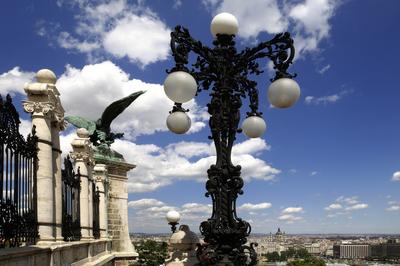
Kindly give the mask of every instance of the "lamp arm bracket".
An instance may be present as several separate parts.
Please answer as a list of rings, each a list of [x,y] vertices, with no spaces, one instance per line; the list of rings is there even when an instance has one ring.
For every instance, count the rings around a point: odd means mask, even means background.
[[[170,45],[173,56],[176,64],[173,68],[167,71],[168,74],[174,71],[185,71],[190,73],[189,69],[184,65],[188,64],[188,57],[190,52],[194,52],[204,60],[211,62],[213,57],[213,50],[205,46],[199,41],[195,39],[190,35],[189,30],[179,25],[176,26],[174,31],[171,32],[171,40]]]
[[[268,57],[273,62],[275,71],[275,77],[270,81],[273,81],[284,77],[289,78],[293,78],[297,76],[296,74],[291,74],[286,71],[293,62],[295,54],[295,48],[293,44],[294,42],[289,33],[287,32],[277,34],[274,38],[268,41],[262,42],[253,48],[247,48],[240,53],[239,56],[243,61],[241,64],[254,73],[258,75],[263,72],[258,69],[258,64],[254,63],[255,60],[262,58]]]

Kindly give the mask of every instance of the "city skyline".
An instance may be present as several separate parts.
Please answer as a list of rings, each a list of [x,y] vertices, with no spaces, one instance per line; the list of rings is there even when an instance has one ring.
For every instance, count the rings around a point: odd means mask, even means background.
[[[24,98],[23,83],[32,81],[36,71],[42,68],[52,69],[58,76],[57,86],[67,115],[78,115],[97,118],[103,109],[112,101],[139,90],[147,90],[112,126],[115,132],[125,132],[125,138],[114,143],[112,147],[124,155],[127,161],[138,166],[129,173],[129,215],[131,232],[169,232],[169,227],[164,218],[168,210],[177,209],[182,215],[181,223],[188,224],[197,232],[199,223],[211,215],[211,199],[204,197],[206,171],[216,158],[213,143],[209,142],[208,116],[205,108],[208,98],[207,91],[183,107],[190,109],[192,128],[187,135],[176,135],[168,131],[164,122],[173,103],[164,96],[162,84],[167,75],[164,70],[174,65],[169,50],[169,32],[178,24],[187,27],[193,36],[210,46],[213,39],[208,26],[214,14],[225,11],[238,16],[239,34],[236,40],[238,50],[270,38],[276,33],[288,30],[294,37],[298,56],[290,71],[295,73],[303,94],[294,108],[283,110],[271,108],[266,96],[272,65],[263,60],[265,74],[253,78],[259,83],[261,111],[267,124],[267,131],[261,139],[247,139],[242,133],[238,137],[233,152],[233,162],[242,164],[242,176],[245,181],[244,194],[238,198],[238,215],[250,222],[255,233],[268,233],[281,226],[288,233],[380,233],[397,234],[400,223],[400,162],[398,133],[400,129],[398,98],[400,91],[395,87],[397,48],[400,43],[396,28],[400,19],[396,13],[400,5],[397,1],[385,1],[385,5],[377,5],[374,1],[328,0],[284,1],[267,0],[247,1],[123,1],[85,1],[33,1],[3,2],[0,9],[0,27],[5,37],[0,44],[0,94],[11,93],[23,119],[22,126],[25,132],[29,131],[30,119],[22,110],[20,102]],[[70,144],[76,130],[70,125],[61,137],[64,156],[71,150]],[[241,119],[248,110],[244,106]]]

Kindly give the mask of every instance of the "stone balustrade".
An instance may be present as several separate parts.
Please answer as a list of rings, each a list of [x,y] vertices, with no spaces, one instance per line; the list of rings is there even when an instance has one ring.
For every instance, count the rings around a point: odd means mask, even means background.
[[[119,153],[112,151],[110,156],[94,150],[90,142],[88,130],[84,129],[77,129],[77,136],[71,143],[73,150],[70,154],[75,163],[75,171],[79,169],[81,176],[80,207],[81,241],[64,242],[62,235],[62,188],[61,167],[60,132],[65,129],[64,114],[64,109],[61,103],[60,94],[56,86],[56,76],[51,70],[43,69],[36,73],[36,82],[26,85],[24,89],[27,94],[27,99],[23,103],[24,110],[32,115],[32,124],[36,126],[36,134],[38,138],[37,195],[39,237],[37,245],[16,248],[0,249],[0,265],[23,265],[32,266],[61,265],[127,265],[135,260],[138,255],[129,237],[127,205],[128,201],[127,180],[127,172],[133,169],[135,165],[127,163]],[[99,204],[99,217],[100,239],[93,239],[93,214],[92,189],[91,182],[94,182],[100,193]]]

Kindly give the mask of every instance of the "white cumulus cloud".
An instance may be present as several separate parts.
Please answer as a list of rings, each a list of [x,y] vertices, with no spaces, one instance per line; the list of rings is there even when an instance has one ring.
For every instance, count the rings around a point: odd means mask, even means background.
[[[388,204],[389,206],[385,209],[388,211],[400,211],[400,202],[394,201],[389,201]]]
[[[0,75],[0,94],[4,96],[7,94],[21,93],[22,95],[24,92],[24,87],[25,83],[30,83],[34,79],[35,73],[33,72],[28,72],[22,71],[21,72],[20,67],[16,66],[8,71],[1,74]]]
[[[393,205],[391,206],[390,206],[385,210],[390,211],[399,211],[400,209],[400,205]]]
[[[368,208],[368,204],[362,203],[360,204],[356,204],[345,208],[345,210],[349,211],[356,210],[364,209]]]
[[[256,38],[260,32],[277,33],[287,30],[288,22],[284,17],[284,15],[280,9],[276,0],[254,0],[250,1],[230,0],[220,1],[218,6],[211,2],[210,4],[216,8],[213,13],[216,14],[222,12],[229,12],[236,16],[239,22],[239,36],[246,38]]]
[[[160,60],[165,60],[169,54],[170,30],[157,14],[147,7],[140,1],[136,4],[123,0],[117,0],[113,1],[103,0],[93,2],[82,0],[75,0],[68,2],[60,2],[60,8],[66,8],[70,7],[77,13],[74,17],[75,21],[75,26],[74,31],[69,32],[62,29],[62,25],[59,25],[56,30],[52,29],[48,29],[55,23],[50,22],[46,23],[42,22],[38,30],[38,34],[51,39],[53,35],[57,36],[55,41],[62,48],[85,54],[88,56],[89,61],[97,61],[105,55],[111,55],[117,58],[125,57],[142,67]]]
[[[288,5],[290,6],[288,14],[294,25],[293,25],[295,33],[295,43],[297,51],[301,54],[306,52],[317,51],[319,50],[318,46],[321,41],[329,36],[331,26],[329,22],[334,15],[335,11],[342,1],[339,0],[307,0]]]
[[[272,207],[272,204],[268,202],[264,202],[256,204],[249,203],[245,203],[238,207],[238,210],[252,211],[259,210],[267,209]]]
[[[329,211],[334,210],[342,209],[342,205],[337,203],[332,203],[334,204],[331,204],[327,207],[325,207],[325,210]]]
[[[123,154],[126,160],[137,165],[135,169],[129,172],[128,188],[129,192],[140,192],[153,191],[164,186],[169,185],[178,180],[193,180],[201,182],[206,181],[206,177],[207,169],[216,161],[215,151],[212,143],[194,142],[189,142],[187,147],[200,147],[199,152],[187,152],[186,142],[172,143],[164,147],[162,147],[152,144],[136,144],[127,140],[117,140],[111,145],[114,149]],[[253,145],[253,140],[247,140],[237,145],[254,147],[247,149],[249,154],[244,154],[236,153],[233,148],[232,158],[233,162],[242,166],[242,175],[243,179],[248,180],[256,179],[263,180],[270,180],[274,179],[276,175],[280,173],[280,170],[272,167],[265,162],[254,155],[259,153],[260,149]]]
[[[286,208],[281,212],[285,214],[294,213],[298,213],[303,212],[303,208],[301,207],[289,207],[287,208]]]
[[[103,42],[104,49],[108,52],[119,58],[126,57],[135,62],[145,65],[161,60],[165,60],[169,53],[170,31],[162,21],[154,15],[147,14],[145,15],[128,14],[123,18],[116,22],[115,27],[104,35]]]
[[[141,232],[139,231],[152,232],[160,232],[169,230],[169,226],[165,218],[168,211],[173,210],[177,211],[181,214],[180,224],[189,224],[191,228],[194,232],[201,221],[205,220],[211,215],[212,209],[212,204],[195,203],[193,202],[183,204],[180,206],[173,206],[153,198],[149,199],[145,198],[128,202],[129,210],[129,221],[130,231]]]
[[[329,211],[328,217],[330,218],[340,216],[345,214],[349,215],[354,211],[363,210],[361,209],[366,209],[370,206],[368,204],[360,201],[358,196],[349,196],[351,197],[340,196],[331,204],[327,207],[323,208],[327,211]]]
[[[290,214],[284,214],[278,217],[278,219],[282,221],[284,221],[290,224],[290,223],[294,223],[296,221],[302,220],[303,218],[299,216],[297,216]]]
[[[280,216],[278,216],[278,220],[283,221],[289,224],[293,223],[297,221],[303,220],[303,217],[299,215],[301,215],[301,213],[304,213],[304,209],[301,207],[288,207],[284,209],[281,212]]]
[[[254,0],[250,1],[232,0],[202,0],[203,3],[214,15],[221,12],[229,12],[235,15],[239,22],[239,36],[246,39],[255,39],[260,33],[265,32],[272,34],[287,31],[293,32],[296,49],[300,55],[308,52],[319,51],[319,45],[321,41],[329,37],[330,27],[331,29],[330,20],[334,15],[336,10],[340,4],[341,0],[307,0],[291,2],[289,1],[265,0]]]
[[[400,171],[398,171],[394,173],[391,180],[394,181],[400,181]]]
[[[341,196],[336,199],[337,202],[341,202],[345,203],[349,205],[353,205],[359,203],[358,196],[347,197]]]
[[[158,200],[154,199],[151,199],[145,198],[143,199],[142,199],[134,201],[129,201],[128,203],[128,207],[134,208],[136,209],[140,209],[148,207],[158,206],[162,206],[166,204]]]
[[[181,206],[180,213],[187,219],[188,219],[195,220],[193,219],[200,217],[198,216],[211,215],[212,209],[212,205],[210,204],[190,203],[186,203]]]

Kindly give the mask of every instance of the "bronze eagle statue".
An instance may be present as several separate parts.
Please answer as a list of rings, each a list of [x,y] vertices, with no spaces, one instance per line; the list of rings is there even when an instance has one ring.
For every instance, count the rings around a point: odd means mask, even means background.
[[[113,120],[119,115],[134,101],[141,95],[146,91],[138,91],[127,96],[110,104],[103,112],[101,118],[94,121],[78,116],[69,116],[65,117],[66,121],[78,128],[84,128],[88,130],[90,139],[94,146],[107,145],[108,147],[113,143],[115,139],[123,137],[123,133],[115,133],[111,132],[110,126]]]

